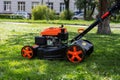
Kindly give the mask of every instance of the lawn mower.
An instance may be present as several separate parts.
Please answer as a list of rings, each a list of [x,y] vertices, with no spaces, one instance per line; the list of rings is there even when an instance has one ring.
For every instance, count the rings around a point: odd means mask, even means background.
[[[41,59],[67,59],[71,62],[76,63],[78,63],[84,60],[86,56],[89,56],[93,51],[93,45],[90,41],[82,39],[82,37],[86,34],[98,24],[101,22],[115,11],[115,10],[120,9],[120,1],[118,1],[109,11],[104,14],[99,18],[92,24],[86,29],[81,33],[74,37],[72,40],[68,41],[69,34],[67,30],[63,25],[59,27],[51,27],[44,30],[40,33],[40,36],[36,36],[35,39],[35,45],[33,46],[24,46],[21,50],[21,55],[26,58],[30,59],[34,57],[37,57]]]

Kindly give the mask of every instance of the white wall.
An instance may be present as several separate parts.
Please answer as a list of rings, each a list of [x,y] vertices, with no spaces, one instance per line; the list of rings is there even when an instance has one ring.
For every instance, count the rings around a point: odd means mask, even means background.
[[[0,12],[4,11],[2,10],[3,8],[3,2],[4,1],[0,0]]]
[[[26,4],[25,6],[26,10],[25,8],[26,12],[31,13],[32,3],[33,2],[39,2],[41,5],[42,0],[0,0],[0,13],[12,13],[17,11],[18,9],[18,1],[25,1],[25,5]],[[61,12],[60,11],[60,3],[65,1],[63,0],[43,0],[43,4],[47,5],[46,4],[46,2],[49,2],[47,1],[52,2],[53,2],[53,8],[56,12],[57,13]],[[4,4],[3,2],[6,1],[11,1],[11,9],[12,7],[11,12],[5,12],[4,10],[4,6],[3,8]],[[75,8],[74,4],[75,0],[70,0],[70,10],[73,11],[75,10]]]

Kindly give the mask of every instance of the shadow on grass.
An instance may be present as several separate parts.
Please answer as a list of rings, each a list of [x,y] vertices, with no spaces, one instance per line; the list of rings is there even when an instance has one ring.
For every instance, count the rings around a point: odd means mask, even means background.
[[[116,79],[114,80],[120,79],[119,74],[120,76],[120,67],[119,69],[120,63],[119,64],[120,59],[120,53],[119,55],[120,49],[120,37],[119,39],[120,34],[104,35],[99,35],[88,33],[84,38],[90,41],[94,44],[94,49],[95,47],[93,54],[89,57],[85,59],[82,63],[76,64],[71,63],[67,61],[62,60],[64,61],[55,60],[51,61],[45,60],[37,60],[39,59],[28,60],[21,57],[20,52],[21,49],[24,45],[29,44],[34,44],[34,36],[36,36],[36,33],[27,33],[29,34],[11,36],[7,42],[6,45],[6,47],[4,46],[2,47],[8,48],[10,49],[6,50],[3,50],[1,53],[4,59],[2,60],[1,58],[0,69],[1,73],[0,74],[0,79],[19,80],[17,79],[28,80],[34,80],[32,79],[39,80],[51,80],[49,79],[56,80],[79,80],[100,80],[105,78],[109,79],[110,78]],[[70,38],[75,37],[73,36],[77,34],[76,33],[70,32]],[[7,57],[4,57],[5,56]]]

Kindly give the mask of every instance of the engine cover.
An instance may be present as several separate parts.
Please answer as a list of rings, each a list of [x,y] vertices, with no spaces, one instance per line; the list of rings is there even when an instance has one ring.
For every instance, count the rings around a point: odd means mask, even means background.
[[[41,34],[43,36],[57,36],[61,33],[68,33],[67,32],[66,28],[56,27],[51,27],[49,28],[48,28],[42,31]],[[63,31],[64,32],[62,32],[62,31]]]
[[[52,27],[48,28],[44,30],[40,33],[42,37],[43,36],[48,36],[57,37],[62,40],[68,40],[68,33],[66,28],[57,27],[59,28],[55,27]]]

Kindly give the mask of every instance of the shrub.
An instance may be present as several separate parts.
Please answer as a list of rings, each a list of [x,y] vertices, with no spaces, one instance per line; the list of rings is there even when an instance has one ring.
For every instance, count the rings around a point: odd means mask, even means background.
[[[120,15],[114,14],[110,17],[111,21],[116,22],[118,22],[119,24],[120,20]]]
[[[0,18],[3,19],[9,19],[10,18],[10,14],[0,14]]]
[[[45,6],[41,5],[43,6],[40,5],[36,7],[32,10],[32,18],[33,20],[37,20],[50,19],[55,19],[55,12],[47,7],[48,6]]]
[[[3,19],[11,19],[9,18],[16,19],[22,19],[22,16],[10,14],[0,14],[0,18]]]
[[[11,19],[23,19],[23,16],[12,14],[10,16]]]
[[[70,10],[69,12],[69,16],[67,10],[66,10],[62,12],[61,11],[60,18],[60,19],[65,20],[71,19],[73,15],[73,14]]]

